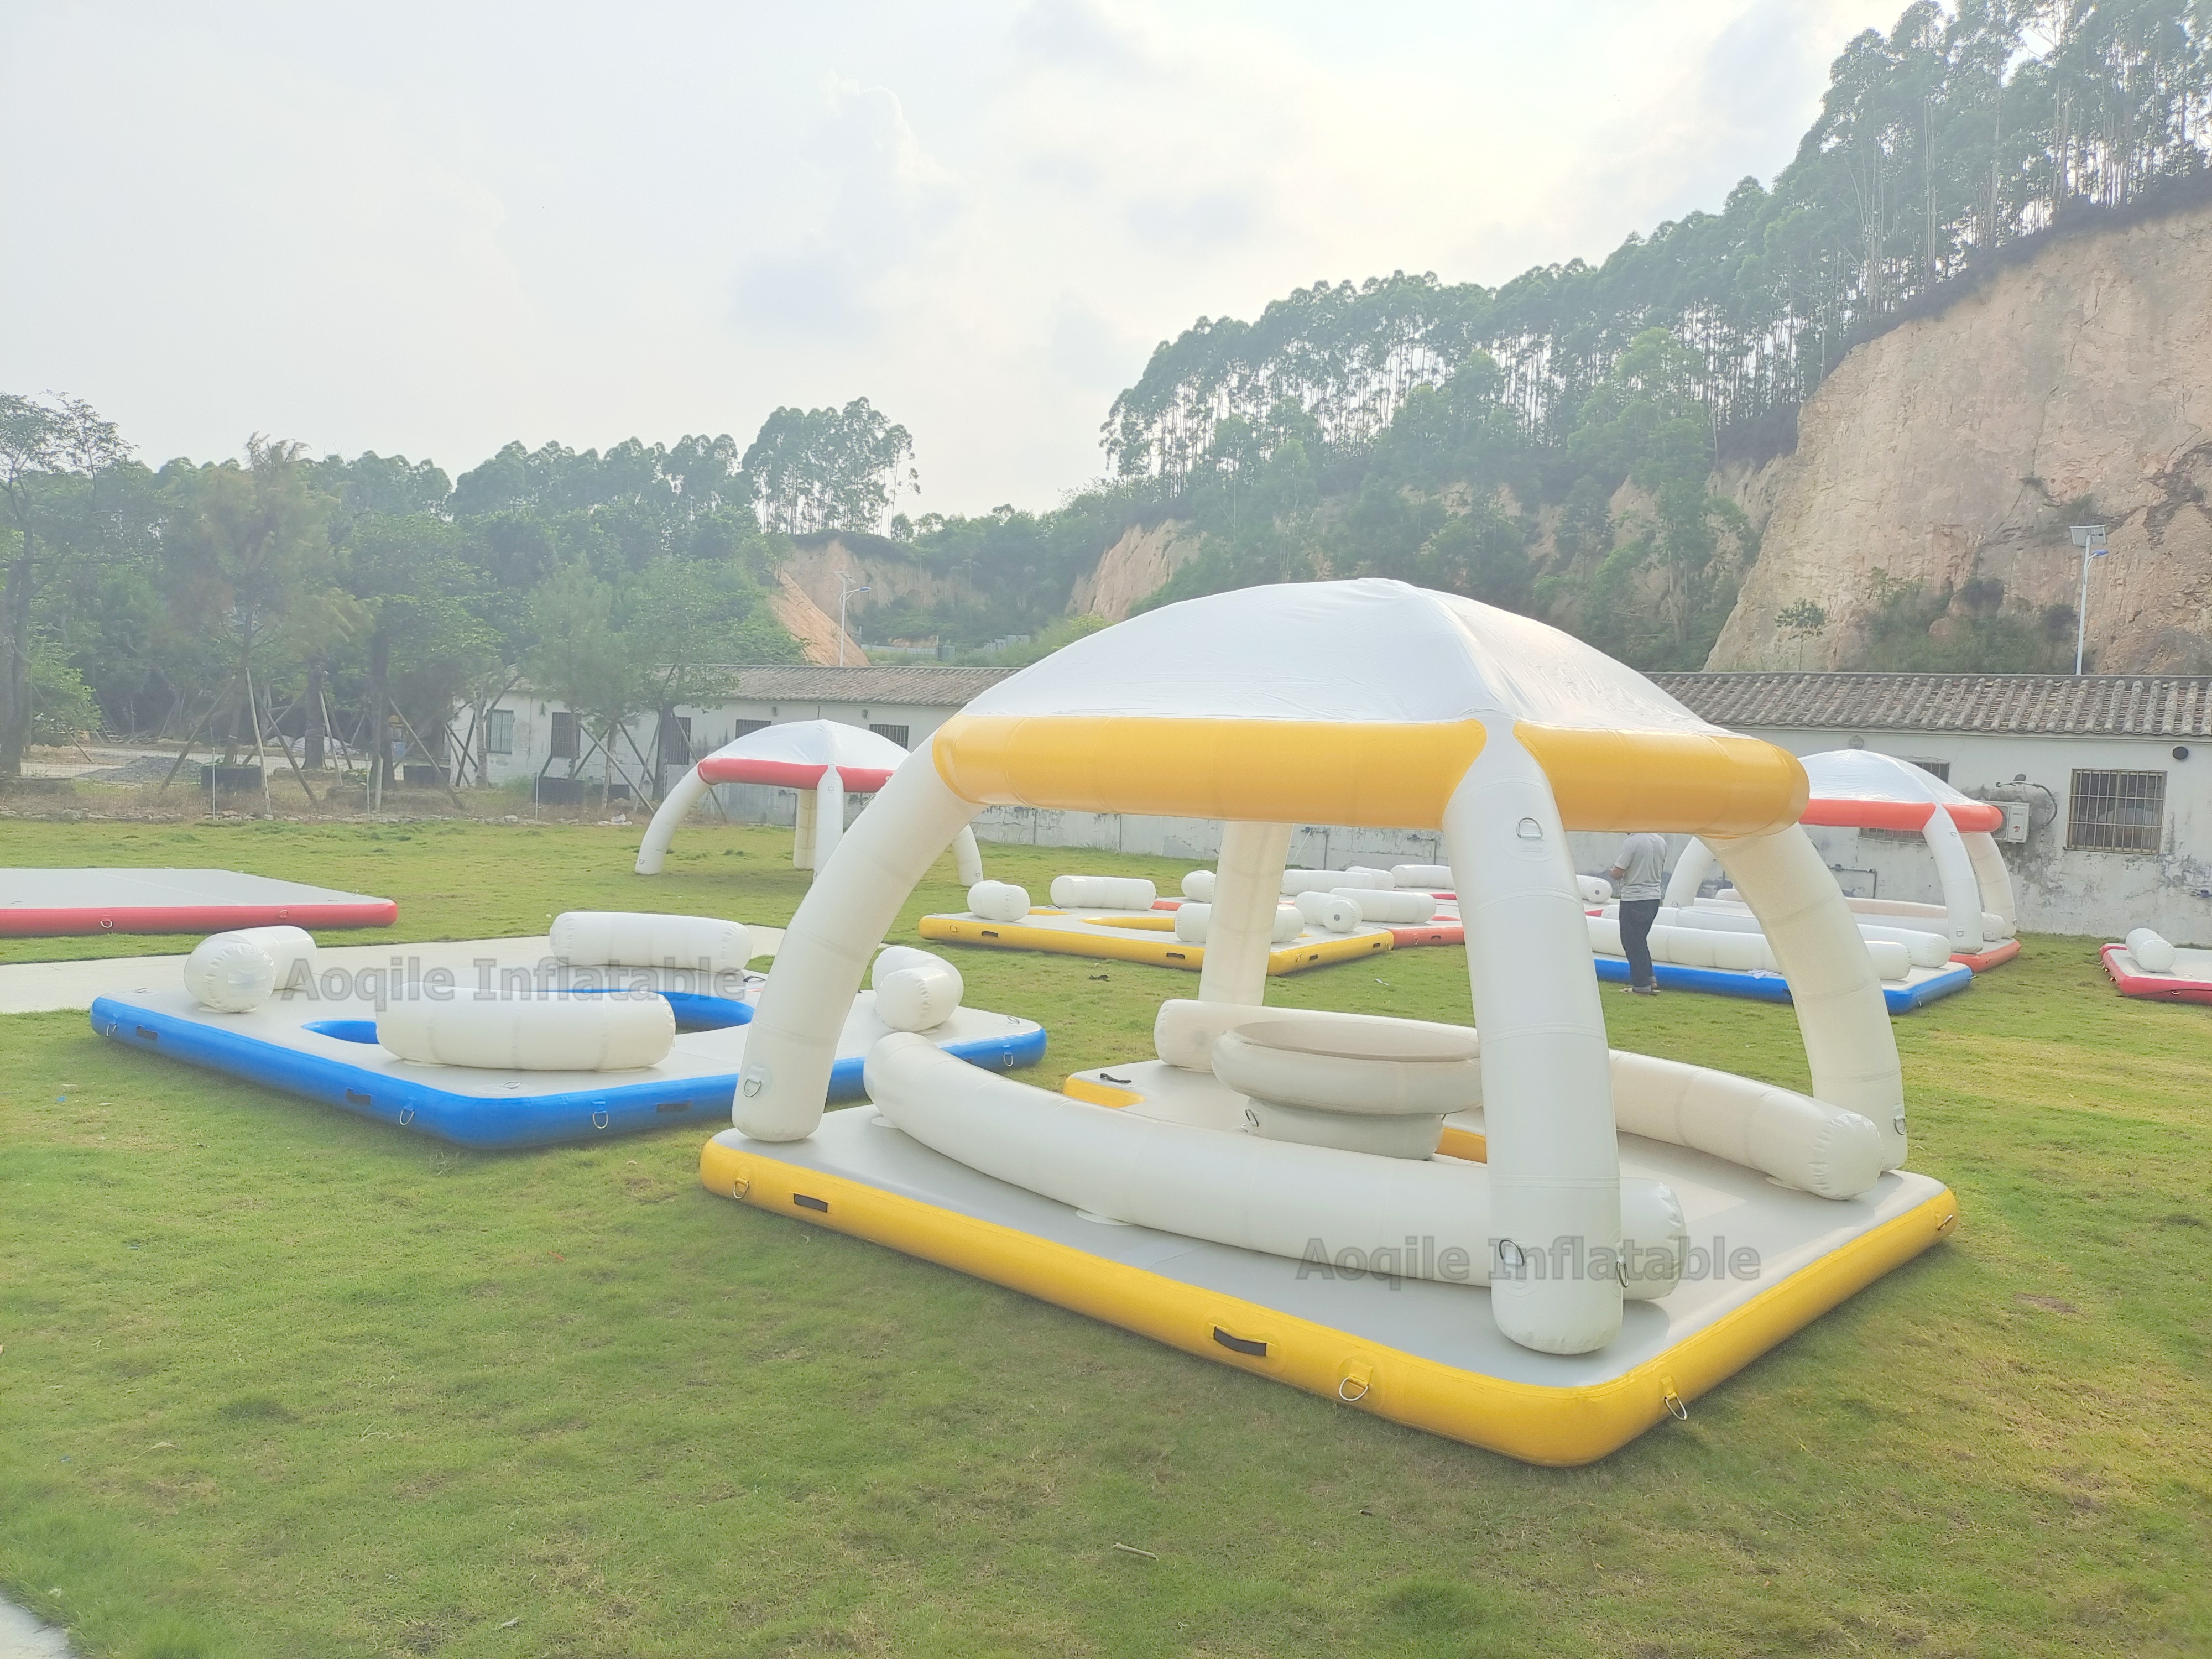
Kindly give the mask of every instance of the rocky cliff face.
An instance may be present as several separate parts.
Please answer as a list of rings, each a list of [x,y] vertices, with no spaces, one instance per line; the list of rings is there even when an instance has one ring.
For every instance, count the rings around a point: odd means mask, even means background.
[[[1098,615],[1113,623],[1126,619],[1134,604],[1155,592],[1199,551],[1199,541],[1186,521],[1170,520],[1152,526],[1131,526],[1102,555],[1097,566],[1075,581],[1069,605],[1070,615]]]
[[[2198,210],[2054,245],[1935,315],[1907,323],[1853,351],[1800,412],[1798,446],[1759,482],[1772,502],[1759,556],[1707,665],[1714,668],[1832,668],[1855,665],[1883,577],[1985,604],[2001,582],[2004,611],[2051,617],[2069,641],[2080,568],[2069,524],[2100,520],[2108,526],[2112,555],[2093,568],[2087,620],[2094,667],[2106,672],[2208,672],[2212,663],[2212,210]],[[1777,615],[1801,600],[1821,608],[1828,624],[1816,635],[1790,635]]]

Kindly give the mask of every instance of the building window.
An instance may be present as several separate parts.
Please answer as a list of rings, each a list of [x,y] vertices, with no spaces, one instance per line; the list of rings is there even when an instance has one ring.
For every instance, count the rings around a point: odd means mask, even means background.
[[[902,748],[909,747],[910,728],[908,725],[871,724],[868,728],[872,732],[890,741]]]
[[[733,742],[753,732],[766,729],[773,721],[753,720],[737,720],[732,724],[730,741]]]
[[[692,722],[690,718],[665,714],[661,718],[659,737],[661,765],[679,767],[689,766],[692,761],[690,741]]]
[[[2156,854],[2162,849],[2165,774],[2161,772],[2076,770],[2073,771],[2066,842],[2069,848]]]
[[[556,759],[574,759],[579,756],[577,722],[574,713],[556,712],[551,714],[550,757]]]
[[[1950,777],[1951,763],[1947,761],[1914,760],[1911,763],[1940,779],[1948,782]]]
[[[486,736],[486,750],[489,754],[512,755],[514,715],[513,710],[494,709],[488,713]]]

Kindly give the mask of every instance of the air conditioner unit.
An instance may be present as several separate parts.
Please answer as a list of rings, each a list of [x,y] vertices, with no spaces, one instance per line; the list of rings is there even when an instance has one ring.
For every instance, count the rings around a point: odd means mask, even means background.
[[[1995,833],[1995,839],[2001,842],[2018,844],[2027,842],[2030,831],[2032,808],[2027,802],[2000,802],[2005,817],[2002,824]]]

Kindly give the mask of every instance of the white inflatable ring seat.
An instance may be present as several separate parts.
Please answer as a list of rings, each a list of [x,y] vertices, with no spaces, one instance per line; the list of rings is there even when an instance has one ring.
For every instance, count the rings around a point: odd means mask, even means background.
[[[1248,1121],[1262,1137],[1401,1158],[1426,1158],[1436,1151],[1443,1116],[1481,1103],[1479,1047],[1470,1036],[1389,1025],[1311,1020],[1291,1016],[1245,1024],[1218,1038],[1212,1051],[1215,1075],[1249,1099]]]
[[[379,1044],[400,1059],[422,1063],[517,1072],[598,1072],[636,1069],[658,1065],[671,1051],[676,1030],[672,1004],[653,994],[599,994],[497,1000],[413,1000],[394,1004],[376,1017]]]

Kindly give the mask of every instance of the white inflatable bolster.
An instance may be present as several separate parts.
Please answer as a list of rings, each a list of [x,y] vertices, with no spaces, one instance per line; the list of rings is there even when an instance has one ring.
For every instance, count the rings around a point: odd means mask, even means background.
[[[1454,878],[1449,866],[1442,865],[1403,864],[1393,866],[1391,872],[1395,884],[1401,888],[1448,891],[1455,890]]]
[[[609,994],[489,1000],[407,1001],[380,1012],[376,1023],[378,1042],[400,1059],[423,1063],[526,1072],[605,1072],[651,1067],[667,1057],[676,1034],[671,1003],[655,994]]]
[[[1577,879],[1583,901],[1587,903],[1601,904],[1611,902],[1613,897],[1613,890],[1609,881],[1603,878],[1589,875],[1577,875]]]
[[[936,1029],[958,1010],[965,989],[962,977],[953,964],[936,954],[912,947],[887,946],[877,957],[871,974],[877,1015],[895,1031],[921,1032]]]
[[[1281,878],[1280,891],[1285,898],[1293,898],[1302,892],[1360,889],[1393,890],[1397,884],[1390,872],[1362,869],[1334,871],[1286,869]]]
[[[1030,896],[1024,888],[1011,884],[986,880],[969,887],[967,898],[970,913],[986,921],[1010,923],[1024,921],[1032,908]]]
[[[1367,924],[1417,924],[1429,922],[1436,915],[1438,902],[1431,894],[1423,891],[1341,888],[1334,890],[1333,896],[1350,901],[1357,908],[1361,922]]]
[[[1271,942],[1278,945],[1285,944],[1296,939],[1304,930],[1305,924],[1303,914],[1296,905],[1279,905],[1276,908],[1271,934]]]
[[[1619,1130],[1711,1153],[1827,1198],[1849,1198],[1869,1188],[1882,1171],[1884,1148],[1880,1132],[1863,1114],[1741,1077],[1615,1049],[1611,1051],[1610,1078]],[[1243,1024],[1280,1017],[1280,1011],[1177,999],[1164,1002],[1155,1022],[1155,1049],[1162,1062],[1189,1070],[1209,1071],[1216,1042]],[[1462,1026],[1325,1011],[1300,1011],[1299,1021],[1449,1034],[1462,1040],[1476,1035]]]
[[[648,913],[574,911],[556,915],[548,933],[552,955],[574,965],[704,968],[708,971],[744,969],[751,955],[749,931],[742,924],[724,919]]]
[[[1140,910],[1152,908],[1158,896],[1157,888],[1152,881],[1132,878],[1070,875],[1055,877],[1049,890],[1054,905],[1064,909],[1091,908]]]
[[[967,1065],[920,1037],[902,1033],[878,1040],[866,1057],[866,1085],[879,1112],[911,1138],[979,1171],[1095,1215],[1297,1260],[1306,1256],[1325,1217],[1325,1243],[1334,1261],[1355,1249],[1366,1271],[1477,1285],[1487,1284],[1493,1231],[1488,1167],[1451,1160],[1395,1159],[1177,1124],[1074,1101]],[[1629,1177],[1620,1182],[1620,1232],[1645,1272],[1628,1280],[1626,1294],[1651,1300],[1673,1290],[1686,1247],[1686,1229],[1674,1194],[1660,1182]],[[1425,1239],[1420,1251],[1404,1249],[1408,1234]]]
[[[1180,942],[1194,945],[1204,945],[1210,927],[1212,907],[1211,903],[1187,901],[1174,912],[1174,933]]]
[[[1870,941],[1881,940],[1904,945],[1913,967],[1939,968],[1948,963],[1952,953],[1948,940],[1942,934],[1861,920],[1856,923],[1862,937]],[[1762,933],[1761,924],[1748,911],[1735,912],[1696,907],[1681,908],[1662,905],[1657,915],[1657,925],[1748,933]]]
[[[1360,908],[1351,898],[1328,892],[1308,891],[1298,894],[1295,902],[1297,908],[1310,925],[1328,932],[1347,933],[1355,931],[1362,926]]]
[[[2172,971],[2176,959],[2176,947],[2156,932],[2147,927],[2130,930],[2125,937],[2126,947],[2138,966],[2150,972],[2165,973]]]
[[[1188,872],[1182,879],[1179,890],[1185,898],[1209,903],[1213,896],[1217,877],[1215,872],[1209,870],[1197,870]]]
[[[1781,972],[1764,934],[1693,927],[1654,927],[1647,938],[1653,960],[1674,965],[1745,972]],[[1864,944],[1878,977],[1887,982],[1906,980],[1913,965],[1905,945],[1888,941],[1868,940]],[[1624,956],[1617,917],[1592,916],[1588,919],[1592,950],[1613,957]]]
[[[261,1006],[270,997],[300,983],[302,974],[310,973],[315,945],[311,934],[294,926],[271,926],[227,931],[209,936],[192,950],[183,969],[184,986],[197,1002],[217,1012],[246,1012]]]

